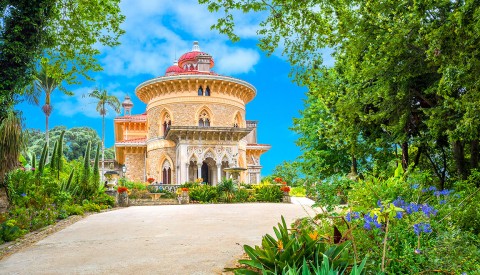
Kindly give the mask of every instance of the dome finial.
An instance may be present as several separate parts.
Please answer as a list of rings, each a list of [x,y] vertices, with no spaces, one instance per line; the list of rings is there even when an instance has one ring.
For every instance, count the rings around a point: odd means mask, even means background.
[[[193,51],[199,51],[197,52],[201,51],[199,45],[198,41],[194,41],[193,44],[192,52]]]

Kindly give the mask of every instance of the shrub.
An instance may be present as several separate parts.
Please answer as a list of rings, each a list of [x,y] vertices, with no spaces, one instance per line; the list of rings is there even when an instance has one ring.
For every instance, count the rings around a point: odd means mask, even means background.
[[[65,208],[66,211],[69,216],[74,215],[84,215],[84,211],[82,207],[82,206],[75,204],[71,205],[66,205]]]
[[[237,189],[237,184],[231,179],[225,179],[225,178],[218,184],[217,188],[219,193],[220,193],[220,197],[223,201],[228,203],[232,202],[235,196],[235,193]]]
[[[290,192],[290,196],[299,197],[305,197],[306,195],[306,189],[303,187],[299,186],[297,187],[292,187]]]
[[[83,203],[82,207],[84,211],[89,212],[100,212],[101,208],[100,205],[97,204],[92,202],[88,202],[84,204]]]
[[[257,201],[270,202],[279,202],[281,201],[283,196],[283,192],[280,190],[279,186],[273,185],[259,185],[255,187],[255,189],[256,197]]]
[[[115,206],[115,198],[105,193],[99,193],[94,197],[92,198],[92,202],[99,205],[102,209],[113,207]]]
[[[5,242],[13,241],[14,240],[24,235],[27,231],[20,228],[17,224],[16,220],[12,219],[10,219],[0,224],[0,241]]]
[[[255,191],[244,188],[240,187],[235,193],[235,202],[240,202],[255,201],[254,192]]]
[[[147,190],[143,190],[133,189],[130,191],[129,198],[132,199],[146,199],[150,198],[149,193],[151,193]]]
[[[217,188],[213,186],[207,185],[200,185],[202,186],[197,186],[190,189],[189,194],[191,200],[201,202],[216,202],[218,195]]]

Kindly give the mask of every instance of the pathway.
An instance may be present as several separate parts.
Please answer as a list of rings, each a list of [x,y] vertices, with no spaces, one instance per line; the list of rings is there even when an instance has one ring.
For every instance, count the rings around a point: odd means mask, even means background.
[[[36,244],[0,261],[0,274],[7,274],[183,274],[220,274],[225,266],[243,253],[242,244],[256,245],[260,243],[262,235],[266,233],[273,234],[272,227],[278,223],[282,214],[289,224],[297,218],[309,215],[306,211],[313,213],[310,207],[301,204],[309,202],[295,199],[293,204],[269,204],[263,203],[148,206],[131,207],[92,215],[44,239]]]

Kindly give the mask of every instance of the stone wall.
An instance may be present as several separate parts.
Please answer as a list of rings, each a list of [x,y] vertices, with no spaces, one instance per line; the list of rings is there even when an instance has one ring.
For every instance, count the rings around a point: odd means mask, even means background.
[[[125,160],[125,164],[127,168],[126,175],[126,177],[128,180],[144,182],[145,181],[144,176],[145,165],[144,154],[142,153],[127,153],[126,156]]]
[[[239,112],[244,122],[245,120],[245,110],[242,109],[235,106],[216,103],[172,103],[154,107],[148,110],[147,117],[149,123],[148,134],[148,138],[153,138],[158,137],[161,133],[160,117],[164,110],[169,110],[172,121],[172,126],[198,126],[198,117],[200,112],[204,109],[210,114],[210,127],[233,127],[233,123],[235,122],[235,115]]]
[[[148,159],[147,160],[147,178],[150,177],[154,178],[157,182],[161,182],[163,177],[162,176],[162,166],[165,159],[168,159],[171,163],[172,175],[172,179],[171,183],[176,185],[177,172],[175,155],[176,157],[175,147],[166,147],[168,148],[163,148],[151,150],[147,154]]]

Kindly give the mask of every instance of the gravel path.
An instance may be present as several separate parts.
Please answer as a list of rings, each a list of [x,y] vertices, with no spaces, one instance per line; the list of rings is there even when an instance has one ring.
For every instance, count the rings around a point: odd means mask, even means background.
[[[49,236],[33,245],[5,258],[0,261],[0,274],[7,274],[217,274],[221,274],[224,267],[243,254],[242,244],[256,245],[260,243],[262,235],[266,233],[274,234],[272,229],[279,221],[282,214],[288,223],[292,222],[297,218],[306,216],[314,212],[307,205],[309,201],[295,201],[291,204],[270,204],[266,203],[145,206],[132,207],[91,215]]]

